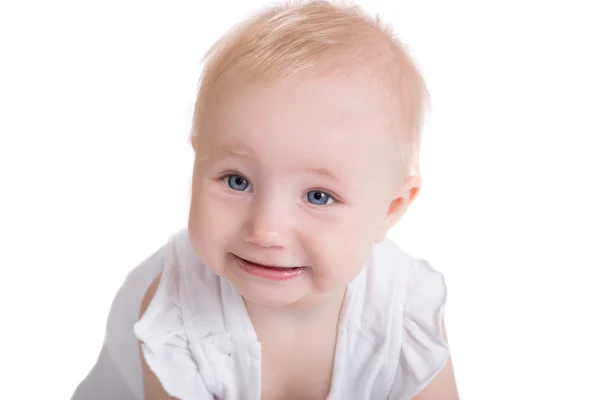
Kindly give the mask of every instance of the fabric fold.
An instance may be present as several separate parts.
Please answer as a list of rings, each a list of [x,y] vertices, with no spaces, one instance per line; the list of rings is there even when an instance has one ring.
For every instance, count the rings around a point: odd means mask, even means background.
[[[411,399],[425,388],[445,366],[449,358],[449,350],[447,342],[444,338],[442,325],[447,293],[444,277],[440,272],[435,271],[427,261],[419,259],[415,259],[412,265],[403,312],[403,325],[402,340],[399,364],[396,378],[392,388],[391,399]]]
[[[143,316],[134,326],[134,334],[142,344],[142,352],[147,364],[159,380],[167,393],[177,398],[187,400],[205,400],[214,398],[208,390],[190,349],[190,345],[183,323],[179,291],[179,275],[177,259],[174,255],[174,250],[172,245],[166,252],[162,274],[156,293]]]

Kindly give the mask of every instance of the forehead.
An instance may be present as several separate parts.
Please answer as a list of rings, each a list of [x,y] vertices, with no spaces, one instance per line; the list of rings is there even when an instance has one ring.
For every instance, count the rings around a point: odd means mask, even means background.
[[[392,156],[394,145],[391,129],[393,110],[385,91],[366,80],[328,77],[319,79],[290,80],[265,87],[248,84],[236,84],[230,81],[221,85],[218,95],[214,96],[207,111],[208,120],[201,135],[201,148],[206,152],[225,152],[245,154],[275,165],[302,164],[318,169],[344,168],[348,171],[380,166]]]

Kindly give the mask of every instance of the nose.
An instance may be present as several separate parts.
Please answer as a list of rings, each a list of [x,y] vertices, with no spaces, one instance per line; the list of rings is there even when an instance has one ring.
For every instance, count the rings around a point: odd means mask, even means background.
[[[251,209],[250,213],[244,225],[242,234],[244,242],[253,243],[264,248],[277,247],[285,247],[290,243],[291,235],[291,230],[289,212],[287,212],[280,207],[276,207],[273,203],[268,204],[257,205]]]

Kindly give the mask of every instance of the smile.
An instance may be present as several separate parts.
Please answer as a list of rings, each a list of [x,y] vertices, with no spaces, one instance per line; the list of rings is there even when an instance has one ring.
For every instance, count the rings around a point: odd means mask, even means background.
[[[244,259],[234,255],[237,264],[246,272],[254,276],[269,280],[280,281],[289,280],[300,276],[308,267],[286,267],[266,265],[255,263]]]

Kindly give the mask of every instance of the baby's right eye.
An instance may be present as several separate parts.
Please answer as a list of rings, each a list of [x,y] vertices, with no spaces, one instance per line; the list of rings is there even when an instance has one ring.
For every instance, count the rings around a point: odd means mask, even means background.
[[[230,188],[237,191],[245,191],[247,190],[249,186],[249,182],[243,177],[239,175],[232,174],[225,177],[224,179],[227,183]]]

